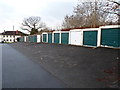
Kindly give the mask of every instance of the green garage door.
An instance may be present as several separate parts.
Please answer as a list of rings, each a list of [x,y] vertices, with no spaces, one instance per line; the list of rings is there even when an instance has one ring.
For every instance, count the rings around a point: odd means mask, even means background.
[[[68,44],[69,37],[69,33],[61,33],[61,43],[64,44]]]
[[[61,33],[54,33],[54,43],[59,43],[59,40],[60,36],[59,38],[60,34]]]
[[[30,42],[32,42],[32,36],[30,36]]]
[[[43,42],[47,42],[47,34],[43,34]]]
[[[28,35],[29,43],[31,41],[31,37],[29,36]]]
[[[32,42],[34,42],[34,36],[30,36],[32,37]]]
[[[52,33],[49,33],[48,36],[48,43],[52,43]]]
[[[24,37],[21,37],[20,40],[20,42],[24,42]]]
[[[26,37],[26,42],[29,42],[29,37]]]
[[[33,38],[34,37],[30,36],[30,42],[33,42]]]
[[[28,42],[30,42],[30,36],[28,36]]]
[[[22,42],[22,37],[20,37],[20,42]]]
[[[101,36],[101,45],[105,45],[104,46],[106,45],[107,46],[120,47],[120,28],[112,28],[108,29],[102,29]]]
[[[83,34],[84,34],[83,41],[83,45],[93,46],[97,46],[97,31],[84,31]]]
[[[37,36],[33,36],[33,42],[37,42]]]

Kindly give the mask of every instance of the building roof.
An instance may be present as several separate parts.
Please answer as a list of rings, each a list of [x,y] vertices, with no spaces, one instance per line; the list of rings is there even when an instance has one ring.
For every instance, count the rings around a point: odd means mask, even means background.
[[[70,31],[72,29],[70,28],[65,28],[67,29],[63,29],[60,31]]]
[[[17,30],[18,31],[5,31],[2,33],[0,35],[16,35],[24,36],[28,35],[22,32]]]
[[[82,29],[93,28],[91,27],[77,27],[75,28],[69,28],[61,29],[61,31],[69,31],[73,29]],[[97,27],[93,27],[95,28],[99,28],[99,26],[95,26]]]

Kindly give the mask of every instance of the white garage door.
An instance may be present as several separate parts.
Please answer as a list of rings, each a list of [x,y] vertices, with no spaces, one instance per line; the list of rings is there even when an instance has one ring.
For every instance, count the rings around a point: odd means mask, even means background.
[[[70,44],[75,45],[83,45],[83,40],[82,37],[83,39],[83,35],[82,31],[70,31]]]
[[[37,41],[38,43],[41,42],[41,36],[39,35],[37,35]]]

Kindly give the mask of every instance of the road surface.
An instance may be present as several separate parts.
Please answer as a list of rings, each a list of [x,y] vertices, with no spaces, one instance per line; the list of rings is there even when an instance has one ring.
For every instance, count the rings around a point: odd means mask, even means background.
[[[52,75],[45,70],[38,64],[34,62],[25,56],[21,53],[17,51],[13,48],[7,44],[3,44],[2,47],[2,56],[3,54],[2,61],[2,67],[3,65],[2,69],[3,71],[2,76],[3,74],[2,79],[2,87],[5,88],[62,88],[66,86],[62,83],[62,82]]]

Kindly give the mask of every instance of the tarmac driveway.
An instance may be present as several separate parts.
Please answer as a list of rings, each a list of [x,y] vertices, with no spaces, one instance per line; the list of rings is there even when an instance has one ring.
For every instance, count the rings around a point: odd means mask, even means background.
[[[25,56],[19,52],[14,49],[10,46],[6,44],[3,44],[2,47],[2,56],[3,54],[2,61],[2,67],[3,65],[2,72],[3,70],[2,74],[3,78],[2,79],[2,87],[5,88],[63,88],[65,86],[62,82],[52,75],[45,70],[38,64],[30,60]]]
[[[9,45],[13,46],[12,47],[19,51],[26,56],[30,58],[31,58],[31,60],[37,63],[44,68],[53,75],[55,76],[65,83],[67,85],[70,87],[75,88],[98,88],[113,87],[117,87],[118,84],[115,83],[118,76],[118,62],[120,57],[119,56],[120,50],[107,48],[95,48],[97,49],[91,48],[81,47],[77,46],[65,45],[49,44],[39,43],[38,44],[34,43],[14,43]]]

